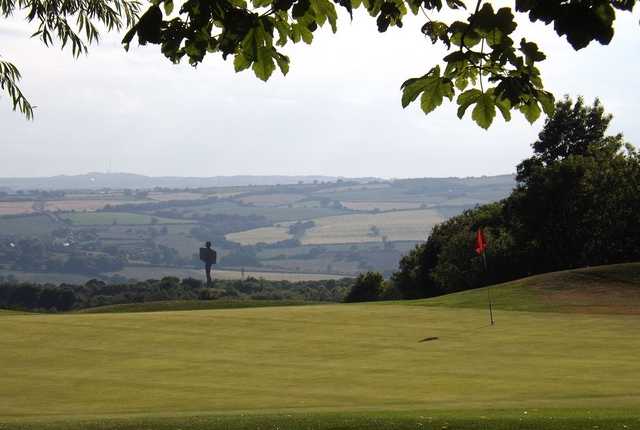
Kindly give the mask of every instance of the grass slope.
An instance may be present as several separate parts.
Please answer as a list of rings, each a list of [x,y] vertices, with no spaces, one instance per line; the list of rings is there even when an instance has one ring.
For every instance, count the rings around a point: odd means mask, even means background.
[[[311,305],[315,302],[294,301],[284,300],[170,300],[166,301],[157,301],[141,303],[134,303],[104,306],[83,309],[75,313],[120,313],[143,312],[178,311],[184,311],[210,309],[230,309],[286,306],[296,306]]]
[[[487,308],[489,292],[496,309],[525,311],[615,314],[640,314],[640,263],[629,263],[563,271],[534,276],[490,287],[490,293],[487,288],[471,290],[430,299],[406,302],[411,305],[428,306],[440,306],[470,308]]]

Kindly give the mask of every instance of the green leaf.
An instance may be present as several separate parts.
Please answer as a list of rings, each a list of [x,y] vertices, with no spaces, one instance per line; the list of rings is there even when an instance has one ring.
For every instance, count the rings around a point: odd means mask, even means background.
[[[449,26],[450,37],[449,38],[451,43],[457,46],[461,46],[463,35],[464,37],[464,44],[467,48],[471,48],[481,42],[481,36],[473,29],[468,29],[469,24],[460,21],[456,21]]]
[[[444,78],[437,76],[430,76],[427,80],[424,90],[421,97],[421,107],[426,115],[442,104],[444,96],[452,100],[454,94],[453,83],[450,79]]]
[[[544,91],[537,91],[537,98],[541,105],[544,112],[547,116],[552,116],[555,111],[555,100],[554,96],[550,92]]]
[[[535,122],[540,116],[541,112],[540,108],[536,100],[530,100],[527,104],[521,105],[519,109],[524,115],[527,120],[531,123]]]
[[[469,82],[467,77],[463,75],[459,75],[455,80],[455,84],[456,88],[460,91],[462,91],[468,86],[468,82]]]
[[[300,24],[299,28],[300,34],[303,41],[307,44],[311,44],[313,39],[313,33],[305,26]]]
[[[282,74],[285,75],[288,73],[289,70],[290,58],[282,54],[277,53],[275,58],[278,66]]]
[[[171,14],[174,8],[174,5],[173,0],[165,0],[164,3],[164,7],[165,15],[167,15],[167,16]]]
[[[459,106],[457,114],[460,119],[463,117],[468,107],[472,104],[476,103],[482,94],[482,92],[478,89],[471,89],[459,95],[457,99],[457,103]]]
[[[481,128],[488,129],[492,122],[496,114],[496,108],[494,98],[491,94],[487,93],[483,93],[477,100],[476,105],[472,113],[472,118]]]
[[[405,108],[418,97],[419,94],[424,91],[426,85],[425,81],[431,73],[436,69],[439,76],[439,66],[436,66],[432,71],[420,78],[416,78],[410,79],[404,82],[401,87],[403,92],[401,101],[403,109]]]
[[[495,98],[495,104],[501,113],[505,121],[507,121],[507,122],[511,120],[511,104],[509,100],[505,98]]]
[[[267,81],[275,69],[276,67],[272,56],[273,52],[272,48],[262,46],[258,48],[257,57],[253,65],[252,69],[257,77],[263,81]]]
[[[526,59],[527,65],[533,65],[534,62],[542,61],[546,59],[546,55],[539,50],[537,44],[533,42],[528,42],[523,38],[520,44],[520,51],[525,55]]]
[[[247,59],[245,55],[241,52],[237,54],[236,54],[234,58],[234,68],[236,72],[239,72],[246,69],[250,67],[252,63],[252,61]]]
[[[315,12],[316,18],[321,16],[329,21],[333,33],[336,33],[337,29],[337,13],[334,5],[328,0],[311,0],[311,5]],[[319,22],[321,25],[324,21],[324,19],[322,23]]]
[[[279,46],[285,46],[287,41],[287,37],[290,35],[290,31],[288,23],[284,19],[276,18],[275,23],[275,27],[278,33],[279,38],[276,43]]]

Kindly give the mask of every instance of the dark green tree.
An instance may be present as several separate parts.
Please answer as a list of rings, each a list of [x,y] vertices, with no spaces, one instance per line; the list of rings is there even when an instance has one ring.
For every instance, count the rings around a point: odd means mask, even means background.
[[[367,272],[359,275],[356,279],[351,289],[345,298],[345,302],[357,302],[374,301],[379,299],[383,289],[384,278],[379,272]]]
[[[547,166],[556,161],[562,160],[572,155],[586,156],[591,154],[608,152],[610,156],[616,153],[624,142],[621,134],[610,136],[605,135],[613,115],[605,113],[602,105],[597,98],[591,106],[586,106],[582,97],[579,97],[575,103],[566,95],[563,100],[557,103],[554,114],[546,120],[545,124],[536,141],[532,145],[534,156],[517,165],[518,181],[525,182],[532,173],[532,169]]]
[[[534,155],[518,166],[518,186],[507,201],[506,212],[516,241],[526,247],[529,255],[529,271],[541,272],[589,265],[629,261],[640,254],[636,249],[640,248],[638,229],[631,214],[638,206],[640,199],[637,192],[640,179],[637,151],[625,143],[621,134],[606,135],[612,116],[606,113],[597,99],[592,106],[586,106],[581,97],[574,103],[568,97],[557,105],[555,114],[547,120],[538,140],[533,143]]]

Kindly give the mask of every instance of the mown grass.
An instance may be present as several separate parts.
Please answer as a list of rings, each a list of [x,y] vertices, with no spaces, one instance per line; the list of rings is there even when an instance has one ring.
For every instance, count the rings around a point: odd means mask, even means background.
[[[167,301],[159,301],[140,303],[133,303],[103,306],[79,310],[75,313],[120,313],[143,312],[180,311],[215,309],[229,309],[252,308],[282,306],[295,306],[312,305],[317,303],[305,301],[283,300],[169,300]]]
[[[69,420],[142,414],[148,417],[295,411],[302,413],[372,411],[543,408],[636,408],[640,411],[640,393],[635,375],[640,375],[639,319],[635,316],[512,312],[498,312],[496,326],[489,327],[484,310],[373,304],[356,304],[146,313],[63,315],[8,315],[0,318],[0,362],[0,420],[33,418]]]

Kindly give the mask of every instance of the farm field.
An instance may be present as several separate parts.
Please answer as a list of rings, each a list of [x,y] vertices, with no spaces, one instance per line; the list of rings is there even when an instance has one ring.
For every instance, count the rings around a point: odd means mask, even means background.
[[[342,204],[345,207],[352,210],[363,211],[371,211],[376,210],[383,211],[396,210],[419,209],[423,204],[416,202],[379,202],[373,201],[369,202],[365,201],[360,202],[356,201],[343,201]]]
[[[262,216],[273,222],[279,222],[294,221],[319,217],[335,215],[347,213],[347,210],[313,206],[298,206],[292,205],[292,207],[246,206],[241,205],[235,202],[224,201],[206,205],[201,205],[189,207],[182,207],[178,210],[184,215],[190,217],[200,216],[208,214],[213,215],[232,215],[249,216],[253,215]]]
[[[3,315],[0,322],[3,367],[8,370],[0,375],[0,421],[4,428],[165,429],[256,428],[271,424],[279,428],[366,428],[553,429],[637,429],[640,425],[640,395],[634,375],[640,374],[639,316],[631,314],[592,313],[588,308],[565,313],[560,305],[567,298],[559,294],[547,301],[533,301],[534,312],[528,311],[522,294],[498,293],[504,286],[495,286],[496,326],[489,326],[484,301],[472,291],[430,300],[386,303],[138,313],[43,315]],[[570,286],[580,284],[573,272],[520,282],[522,290],[568,281]],[[635,279],[638,266],[623,268],[623,280]],[[602,297],[602,290],[591,289],[593,302]],[[463,295],[471,294],[463,308],[458,306]],[[601,271],[598,276],[621,279]],[[638,288],[638,284],[628,281],[627,288]]]
[[[302,244],[309,245],[371,242],[380,242],[383,235],[390,241],[423,240],[434,225],[444,220],[436,210],[426,209],[382,213],[376,214],[363,214],[343,215],[318,218],[314,219],[315,226],[305,231],[300,240]],[[269,243],[292,238],[288,231],[288,226],[280,226],[268,227],[228,234],[226,239],[238,242],[244,245],[255,244],[260,242]],[[377,227],[378,233],[374,235],[371,231],[372,226]]]
[[[238,200],[245,204],[249,204],[257,206],[273,207],[291,204],[303,199],[306,197],[304,194],[282,193],[276,194],[265,194],[251,195],[244,197],[238,197]]]
[[[60,218],[68,220],[74,225],[90,226],[93,225],[109,225],[113,224],[130,225],[141,225],[152,224],[152,219],[155,218],[158,224],[178,224],[189,223],[189,221],[177,219],[172,219],[153,217],[149,215],[145,215],[133,213],[113,212],[92,212],[88,213],[66,213],[60,216]]]
[[[85,211],[90,212],[102,209],[108,206],[117,206],[123,204],[131,203],[131,201],[125,200],[94,199],[82,199],[74,200],[68,199],[70,200],[58,200],[46,201],[44,208],[47,211],[53,212],[62,211]]]
[[[5,278],[14,278],[21,282],[25,282],[59,284],[63,283],[76,284],[84,284],[92,278],[87,275],[69,273],[41,272],[31,272],[1,269],[0,270],[0,277]]]
[[[156,266],[189,269],[199,262],[196,255],[205,242],[212,241],[219,257],[218,267],[232,271],[244,267],[247,271],[268,273],[271,280],[275,273],[294,272],[295,276],[332,278],[342,275],[356,276],[361,272],[378,271],[388,277],[395,271],[402,256],[418,243],[424,240],[434,223],[447,219],[478,203],[503,198],[514,183],[512,176],[473,178],[430,178],[385,181],[372,178],[367,182],[340,179],[333,182],[295,183],[279,185],[228,186],[197,188],[92,188],[97,180],[125,184],[129,177],[94,174],[73,178],[57,178],[71,183],[91,184],[90,189],[22,190],[0,191],[0,276],[9,276],[13,270],[19,279],[52,282],[73,279],[96,278],[118,283],[123,279],[109,275],[129,266]],[[32,212],[6,216],[6,212]],[[50,280],[42,275],[49,272]],[[281,279],[290,275],[276,275]]]
[[[34,212],[33,207],[33,201],[9,201],[7,202],[0,202],[0,216],[4,215],[8,215],[29,214]]]
[[[13,234],[36,235],[41,234],[49,234],[54,230],[59,227],[49,215],[34,214],[20,217],[0,217],[0,231],[6,232],[10,232]]]
[[[167,202],[168,201],[192,200],[196,200],[201,199],[206,197],[202,193],[189,192],[152,192],[147,194],[147,198],[153,201]]]

